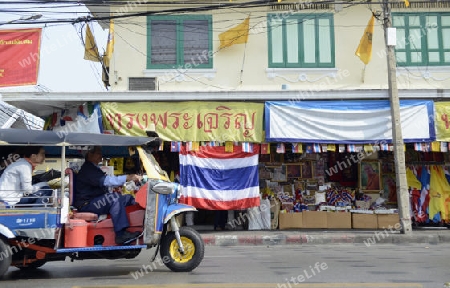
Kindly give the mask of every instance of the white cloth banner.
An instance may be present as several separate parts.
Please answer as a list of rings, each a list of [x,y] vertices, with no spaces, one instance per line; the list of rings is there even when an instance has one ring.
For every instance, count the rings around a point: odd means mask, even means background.
[[[390,104],[387,100],[369,100],[365,101],[303,101],[292,103],[284,101],[266,102],[265,106],[266,124],[266,142],[306,142],[329,143],[365,143],[385,140],[389,142],[392,138],[392,128]],[[423,100],[402,100],[400,104],[400,114],[402,133],[404,142],[414,142],[431,141],[435,139],[433,111],[433,102]]]

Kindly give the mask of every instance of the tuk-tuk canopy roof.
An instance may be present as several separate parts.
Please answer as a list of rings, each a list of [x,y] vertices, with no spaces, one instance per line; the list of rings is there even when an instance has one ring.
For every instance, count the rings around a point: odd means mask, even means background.
[[[85,133],[73,132],[57,132],[40,130],[14,129],[0,129],[0,145],[9,145],[22,146],[26,145],[45,146],[140,146],[159,139],[156,137],[134,136],[127,136],[104,134]]]

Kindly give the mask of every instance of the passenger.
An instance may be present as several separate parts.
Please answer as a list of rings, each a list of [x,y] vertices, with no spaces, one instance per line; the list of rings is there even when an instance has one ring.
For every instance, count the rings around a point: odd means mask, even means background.
[[[134,174],[115,176],[108,176],[97,166],[102,160],[102,151],[100,146],[95,146],[88,150],[85,157],[85,161],[77,175],[75,185],[74,206],[81,212],[91,212],[99,215],[106,214],[110,214],[113,222],[115,234],[115,240],[116,244],[120,245],[138,237],[141,232],[130,232],[126,230],[130,225],[126,213],[125,206],[135,205],[134,197],[128,194],[124,195],[117,193],[110,193],[107,187],[122,186],[125,182],[132,181],[138,182],[142,180],[142,176]]]
[[[45,149],[41,146],[28,146],[22,148],[21,153],[23,157],[14,162],[11,163],[5,168],[3,173],[0,178],[0,199],[4,201],[9,205],[15,205],[18,207],[34,206],[34,204],[41,204],[48,203],[49,199],[44,196],[52,196],[52,191],[48,185],[49,184],[42,182],[32,186],[32,175],[36,166],[43,163],[45,159]]]

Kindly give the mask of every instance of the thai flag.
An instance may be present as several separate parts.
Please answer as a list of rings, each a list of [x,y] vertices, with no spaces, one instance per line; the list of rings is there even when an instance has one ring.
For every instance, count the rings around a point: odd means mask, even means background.
[[[320,144],[313,144],[313,152],[316,153],[321,153],[321,148]]]
[[[389,151],[389,144],[382,143],[381,145],[380,143],[380,150],[383,151]]]
[[[347,152],[351,153],[352,152],[356,152],[356,146],[353,144],[348,144],[347,147]]]
[[[242,151],[248,153],[252,153],[253,151],[253,145],[254,147],[253,143],[245,142],[243,142],[242,145]]]
[[[191,205],[199,209],[214,210],[238,210],[258,206],[260,205],[258,165],[259,145],[254,145],[253,152],[249,153],[243,152],[242,146],[235,146],[232,152],[226,152],[224,146],[212,147],[205,146],[200,147],[199,151],[188,151],[182,146],[179,156],[180,160],[180,182],[183,188],[183,194],[180,199],[180,202]]]

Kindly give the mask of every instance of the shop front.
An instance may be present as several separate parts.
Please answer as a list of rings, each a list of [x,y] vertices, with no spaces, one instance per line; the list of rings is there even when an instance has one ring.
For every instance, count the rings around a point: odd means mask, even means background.
[[[397,208],[397,193],[389,100],[369,100],[365,101],[305,101],[292,103],[287,101],[265,102],[265,119],[266,143],[262,143],[262,151],[267,151],[267,155],[261,155],[260,177],[266,180],[266,192],[281,201],[281,211],[279,217],[279,229],[299,228],[382,229],[396,225],[400,229]],[[434,106],[432,101],[412,100],[403,100],[400,104],[401,124],[405,146],[408,181],[412,195],[416,194],[413,189],[421,190],[428,184],[420,181],[422,166],[428,167],[432,164],[439,164],[444,172],[445,153],[424,149],[418,151],[418,147],[431,147],[431,143],[436,143]],[[437,168],[435,178],[443,173]],[[443,207],[437,214],[442,215],[446,211]],[[425,200],[419,198],[419,204],[424,204]],[[444,180],[435,185],[444,186]],[[414,221],[418,214],[413,210]],[[427,224],[433,217],[427,217]]]
[[[373,229],[398,224],[397,195],[389,100],[341,101],[327,101],[278,101],[261,103],[188,101],[184,102],[104,102],[99,106],[100,120],[98,124],[103,133],[112,133],[124,135],[145,135],[146,130],[154,129],[164,141],[155,156],[172,179],[178,179],[185,186],[186,196],[184,201],[197,207],[200,212],[195,214],[195,225],[213,225],[216,211],[233,211],[242,218],[232,223],[256,221],[264,213],[259,210],[250,213],[247,208],[258,206],[269,201],[271,222],[265,229],[312,228]],[[402,132],[405,145],[408,184],[411,196],[411,214],[416,225],[441,225],[447,223],[448,208],[447,182],[448,144],[450,140],[447,117],[448,102],[434,103],[428,100],[402,100],[400,108]],[[130,158],[112,158],[109,163],[115,166],[115,173],[130,171],[137,165]],[[69,124],[69,110],[52,117],[53,128],[62,129]],[[92,117],[94,109],[87,109],[84,114]],[[255,230],[262,226],[251,225]]]

